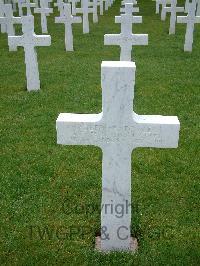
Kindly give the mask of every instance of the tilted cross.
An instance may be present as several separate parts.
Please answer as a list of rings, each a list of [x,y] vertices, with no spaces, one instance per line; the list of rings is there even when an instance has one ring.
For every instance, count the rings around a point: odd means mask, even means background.
[[[71,11],[71,4],[64,4],[64,12],[62,17],[56,17],[55,19],[55,23],[64,23],[65,25],[65,43],[66,51],[73,51],[73,41],[72,24],[75,23],[80,23],[82,22],[82,18],[80,17],[73,17]]]
[[[132,16],[132,14],[133,4],[126,4],[125,7],[125,13],[120,16],[116,16],[115,19],[115,23],[121,23],[121,33],[119,34],[108,34],[104,35],[104,44],[107,45],[119,45],[121,48],[120,61],[131,61],[131,56],[132,46],[135,45],[147,45],[148,43],[148,35],[146,34],[133,34],[132,31],[132,24],[135,23],[142,23],[142,17],[140,16]]]
[[[81,8],[76,8],[76,13],[81,13],[83,16],[83,31],[84,35],[85,33],[89,33],[89,13],[93,13],[93,8],[89,8],[89,1],[87,0],[81,0]]]
[[[8,36],[13,36],[15,35],[15,31],[14,24],[21,24],[21,17],[15,17],[13,16],[13,12],[12,5],[10,4],[5,4],[4,7],[5,17],[0,17],[0,24],[5,24],[6,26]],[[9,51],[16,51],[15,47],[9,46]]]
[[[38,69],[37,54],[35,47],[38,46],[50,46],[51,44],[51,36],[47,35],[36,35],[34,32],[34,17],[32,16],[26,16],[22,17],[22,29],[23,35],[21,36],[9,36],[8,39],[9,46],[16,47],[16,48],[19,46],[24,47],[25,57],[26,71],[27,83],[27,87],[28,91],[37,90],[41,89],[40,88],[39,71]]]
[[[102,230],[101,237],[101,249],[105,251],[110,250],[130,250],[131,234],[130,230],[131,222],[131,155],[133,150],[139,147],[174,148],[178,147],[179,131],[180,124],[177,117],[150,115],[139,115],[133,112],[134,87],[135,83],[135,72],[136,68],[134,62],[103,62],[101,68],[102,100],[102,112],[98,114],[83,114],[61,113],[58,117],[56,122],[57,136],[57,143],[63,145],[91,145],[100,147],[103,153],[102,170],[102,206],[122,206],[124,210],[128,202],[129,209],[125,211],[121,217],[116,217],[113,212],[106,212],[102,207],[101,218],[101,226]]]
[[[177,7],[177,0],[171,0],[171,7],[166,7],[164,8],[166,12],[172,13],[171,14],[170,21],[170,25],[169,34],[175,34],[176,20],[176,16],[177,18],[176,14],[179,12],[184,12],[184,7]]]
[[[42,33],[48,33],[47,24],[47,17],[45,17],[51,13],[53,13],[53,8],[49,8],[48,6],[48,2],[45,1],[47,0],[40,0],[40,8],[35,8],[34,13],[40,13],[41,15],[41,23]]]
[[[27,15],[32,15],[31,8],[35,8],[36,6],[36,4],[35,3],[31,3],[30,0],[25,0],[25,2],[21,4],[22,9],[24,6],[27,10]]]
[[[177,19],[177,23],[185,23],[187,24],[186,29],[185,42],[184,47],[184,51],[186,51],[191,52],[192,50],[193,43],[193,39],[194,27],[195,23],[200,23],[200,16],[197,16],[195,15],[196,11],[196,7],[197,5],[196,0],[193,0],[193,2],[188,4],[188,15],[186,16],[178,16]]]
[[[4,6],[4,1],[2,0],[0,0],[0,16],[1,18],[5,17]],[[2,22],[0,21],[1,32],[4,33],[6,33],[6,25],[4,21],[4,19]]]

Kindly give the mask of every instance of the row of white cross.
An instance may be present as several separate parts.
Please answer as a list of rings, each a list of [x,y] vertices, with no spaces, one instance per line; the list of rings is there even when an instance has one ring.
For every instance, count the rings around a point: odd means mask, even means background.
[[[121,48],[121,61],[109,62],[103,62],[101,68],[102,102],[102,112],[98,114],[76,114],[64,113],[60,114],[56,122],[57,136],[57,143],[63,145],[92,145],[100,147],[103,153],[102,172],[102,206],[114,206],[113,208],[121,207],[126,210],[120,218],[102,208],[101,219],[101,234],[100,249],[103,251],[118,250],[123,251],[132,249],[131,226],[131,155],[133,150],[139,147],[174,148],[178,147],[179,132],[180,124],[177,117],[166,117],[154,115],[139,115],[133,112],[133,105],[136,67],[135,63],[131,61],[132,45],[148,45],[148,35],[144,34],[132,34],[132,24],[142,22],[142,16],[133,16],[133,12],[139,12],[138,7],[135,7],[136,1],[124,0],[125,7],[120,10],[125,13],[115,18],[115,23],[121,23],[121,34],[115,34],[105,35],[104,42],[108,45],[119,45]],[[8,36],[8,40],[9,46],[12,50],[16,50],[18,45],[24,47],[28,90],[34,90],[40,88],[37,58],[35,46],[49,46],[51,43],[51,36],[39,36],[34,33],[34,16],[22,16],[21,20],[23,36]],[[64,3],[60,18],[56,18],[56,23],[68,23],[66,32],[67,40],[72,36],[71,23],[80,23],[80,18],[73,17],[71,13],[71,6]],[[87,30],[87,24],[83,27]]]
[[[184,7],[177,7],[177,0],[156,0],[156,13],[159,14],[160,9],[160,5],[162,6],[161,13],[161,20],[165,20],[166,19],[166,15],[167,13],[171,13],[170,19],[170,23],[169,34],[175,34],[176,23],[187,23],[186,30],[185,38],[184,51],[192,52],[193,41],[194,27],[195,23],[200,23],[200,0],[186,0],[185,5]],[[185,13],[183,12],[188,13],[187,16],[177,16],[177,13]]]
[[[3,6],[3,11],[5,16],[0,17],[1,30],[8,33],[8,39],[9,51],[17,51],[17,47],[20,46],[24,47],[25,55],[27,86],[28,91],[39,90],[40,88],[39,70],[38,69],[37,54],[35,48],[37,46],[47,46],[51,45],[51,35],[36,35],[34,32],[34,17],[30,15],[29,16],[15,17],[13,14],[12,4],[3,4],[3,2],[0,2]],[[64,23],[65,27],[65,46],[67,51],[73,51],[73,44],[72,23],[82,23],[82,17],[76,17],[72,16],[71,9],[71,4],[69,3],[67,4],[62,4],[62,10],[60,4],[58,4],[60,11],[61,16],[55,18],[55,23]],[[88,14],[89,12],[88,4],[88,0],[82,0],[82,7],[75,12],[82,12],[83,16],[83,24],[84,32],[87,33],[89,32]],[[46,21],[46,15],[53,11],[49,8],[41,6],[44,0],[40,1],[41,8],[35,8],[35,12],[39,12],[42,7],[43,9],[42,15],[42,21]],[[22,28],[23,36],[15,36],[15,24],[22,24]],[[44,28],[47,23],[42,23]]]
[[[68,0],[71,4],[72,8],[72,15],[76,15],[78,13],[83,15],[83,33],[89,33],[89,22],[88,17],[89,13],[93,13],[93,22],[96,23],[98,22],[98,6],[100,6],[100,15],[103,15],[104,9],[104,1],[105,3],[105,10],[108,10],[109,7],[112,6],[113,2],[112,0],[94,0],[90,2],[89,0],[81,0],[81,7],[77,8],[76,5],[80,0]],[[37,1],[37,5],[36,3],[30,3],[30,0],[18,0],[18,4],[19,14],[20,17],[23,16],[23,7],[26,7],[27,10],[26,15],[32,15],[32,14],[31,8],[34,8],[34,13],[38,13],[41,14],[41,23],[42,33],[48,33],[47,24],[47,16],[49,16],[52,12],[53,14],[53,8],[49,8],[50,2],[53,0],[40,0],[40,5]],[[67,4],[62,1],[64,0],[58,0],[58,2],[54,4],[57,6],[60,13],[61,18],[66,15],[64,12],[64,5]],[[0,0],[0,17],[2,18],[8,14],[5,12],[5,8],[4,1]],[[1,22],[2,28],[1,26],[1,31],[4,32],[6,31],[5,23],[3,21]],[[12,4],[10,8],[13,8]],[[10,16],[8,19],[11,20]],[[10,15],[11,17],[11,13],[10,11]],[[13,18],[13,13],[12,16]]]

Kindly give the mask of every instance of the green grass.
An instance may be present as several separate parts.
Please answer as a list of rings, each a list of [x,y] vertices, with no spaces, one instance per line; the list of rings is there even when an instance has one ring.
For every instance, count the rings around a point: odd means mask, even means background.
[[[178,115],[181,125],[179,149],[137,149],[132,154],[132,202],[135,206],[132,217],[132,233],[139,239],[139,250],[137,254],[115,253],[104,255],[94,251],[94,239],[100,228],[100,211],[80,211],[90,205],[100,207],[101,197],[101,165],[102,157],[101,150],[95,147],[73,147],[57,145],[55,123],[59,112],[92,113],[100,112],[102,103],[100,81],[100,67],[103,60],[119,60],[119,47],[103,46],[103,34],[119,32],[120,27],[114,23],[114,16],[119,14],[119,1],[100,19],[98,24],[90,24],[91,30],[90,35],[82,35],[82,25],[74,25],[74,42],[75,52],[64,52],[64,25],[55,24],[52,15],[49,19],[49,32],[52,37],[52,46],[37,48],[40,72],[41,88],[39,92],[27,93],[26,88],[24,57],[23,49],[19,47],[18,52],[8,52],[6,34],[0,34],[0,93],[1,117],[0,121],[1,135],[0,143],[1,147],[0,226],[0,264],[11,265],[137,265],[200,265],[199,177],[200,156],[199,151],[199,131],[200,99],[199,95],[200,81],[200,25],[195,26],[193,53],[183,53],[185,25],[177,25],[177,35],[168,36],[169,17],[165,23],[155,13],[155,3],[149,0],[140,0],[139,4],[144,23],[135,27],[135,33],[149,33],[149,46],[134,47],[134,56],[137,67],[134,105],[135,111],[140,114]],[[36,33],[40,34],[40,18],[36,16]],[[48,228],[50,237],[41,235],[44,227]],[[55,231],[62,228],[66,235],[60,234],[56,236]],[[80,231],[69,234],[69,228]],[[81,228],[86,231],[81,233]],[[31,225],[33,230],[31,235]]]

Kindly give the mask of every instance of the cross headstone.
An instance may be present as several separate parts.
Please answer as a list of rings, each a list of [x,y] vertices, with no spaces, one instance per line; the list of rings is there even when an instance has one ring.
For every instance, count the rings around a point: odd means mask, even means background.
[[[22,29],[23,35],[21,36],[9,36],[8,39],[9,46],[10,45],[17,48],[19,46],[24,47],[25,57],[26,71],[27,83],[27,87],[28,91],[39,90],[40,88],[39,72],[38,68],[37,53],[35,47],[38,46],[50,46],[51,44],[51,36],[47,35],[36,35],[34,32],[34,17],[32,16],[25,16],[23,17],[22,18]]]
[[[135,23],[142,23],[142,17],[140,16],[132,16],[132,14],[133,4],[125,4],[125,13],[120,16],[116,16],[115,19],[115,23],[121,23],[121,33],[119,34],[108,34],[104,35],[104,44],[107,45],[119,45],[121,48],[120,61],[131,61],[131,56],[132,46],[137,45],[147,45],[148,43],[148,35],[146,34],[133,34],[132,31],[132,24]]]
[[[171,6],[169,7],[165,7],[165,10],[166,12],[170,12],[171,13],[170,22],[169,34],[175,34],[176,20],[176,16],[177,18],[176,14],[179,12],[184,12],[184,7],[177,7],[177,0],[171,0]]]
[[[27,15],[32,15],[31,8],[35,8],[36,6],[36,4],[35,3],[31,3],[30,0],[25,0],[25,2],[21,4],[22,8],[26,8],[27,10]]]
[[[47,18],[46,16],[51,13],[53,13],[53,8],[49,8],[47,3],[46,0],[40,0],[40,8],[35,8],[34,13],[40,13],[41,15],[41,23],[42,33],[48,33],[47,24]]]
[[[55,23],[64,23],[65,25],[65,45],[66,51],[73,51],[73,41],[72,24],[75,23],[80,23],[82,22],[82,18],[80,17],[73,17],[71,11],[71,4],[64,4],[64,12],[62,17],[56,17],[55,19]]]
[[[178,16],[177,19],[177,23],[187,23],[186,30],[185,38],[184,51],[192,52],[193,40],[194,27],[195,23],[200,23],[200,16],[197,16],[195,15],[196,11],[196,5],[197,5],[195,0],[193,0],[193,2],[188,4],[188,15],[186,16]]]
[[[164,21],[166,20],[166,9],[165,9],[168,4],[171,4],[171,0],[161,0],[162,7],[161,16],[161,20]]]
[[[5,17],[4,6],[4,1],[2,0],[0,0],[0,16],[1,18]],[[6,27],[5,20],[2,20],[0,21],[1,33],[6,33]]]
[[[93,12],[93,23],[98,23],[98,0],[93,0],[88,2],[88,6],[92,8],[93,10],[92,14]]]
[[[178,147],[179,131],[180,125],[177,117],[150,115],[139,115],[133,112],[133,106],[135,78],[135,73],[136,67],[134,62],[103,62],[101,68],[102,100],[102,112],[98,114],[81,114],[61,113],[58,117],[56,122],[57,136],[57,143],[63,145],[92,145],[100,147],[103,153],[102,170],[102,178],[101,233],[101,251],[119,250],[123,251],[131,249],[131,233],[130,231],[131,221],[131,155],[133,150],[139,147],[174,148]],[[114,212],[105,209],[105,206],[113,206],[113,209],[120,206],[125,210],[122,216],[115,217]]]
[[[89,33],[89,13],[93,13],[93,8],[89,8],[89,4],[88,0],[81,0],[81,8],[76,8],[76,13],[81,13],[83,16],[83,32],[84,34]]]
[[[15,31],[14,24],[21,24],[21,17],[14,17],[13,14],[12,5],[10,4],[5,4],[4,7],[5,17],[0,17],[0,24],[2,23],[6,25],[6,29],[8,36],[13,36],[15,35]],[[9,46],[9,51],[16,51],[15,47]]]

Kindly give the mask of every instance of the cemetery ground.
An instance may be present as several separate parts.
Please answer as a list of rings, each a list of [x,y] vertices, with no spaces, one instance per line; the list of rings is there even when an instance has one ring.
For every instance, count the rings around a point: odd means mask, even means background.
[[[0,224],[0,264],[11,265],[53,265],[57,264],[88,265],[196,265],[200,263],[199,227],[200,223],[199,212],[199,103],[200,73],[200,25],[195,26],[193,53],[183,53],[185,25],[177,25],[175,36],[168,36],[169,18],[163,23],[155,12],[155,3],[151,1],[139,0],[140,13],[143,17],[143,24],[134,26],[135,33],[149,33],[149,46],[134,47],[134,60],[136,64],[136,84],[134,104],[134,111],[139,114],[178,115],[181,125],[179,149],[157,149],[143,148],[134,150],[132,156],[132,234],[139,240],[139,250],[135,255],[128,253],[112,253],[105,255],[94,251],[94,241],[100,230],[101,178],[101,167],[102,157],[101,150],[95,147],[71,146],[61,146],[56,144],[56,132],[55,125],[58,114],[62,112],[85,113],[99,113],[102,109],[101,81],[100,68],[102,61],[119,60],[119,47],[103,46],[103,35],[107,33],[118,33],[121,26],[114,24],[114,16],[119,14],[120,2],[116,1],[113,7],[99,19],[99,24],[90,23],[90,34],[82,35],[82,25],[73,25],[75,52],[65,52],[64,41],[64,26],[55,24],[52,14],[48,19],[48,28],[52,38],[52,46],[37,48],[41,83],[41,91],[30,93],[26,91],[24,52],[22,48],[18,48],[18,52],[9,52],[5,33],[0,35],[0,58],[1,146],[1,182],[0,191],[1,201]],[[39,16],[36,16],[36,34],[41,34]]]

